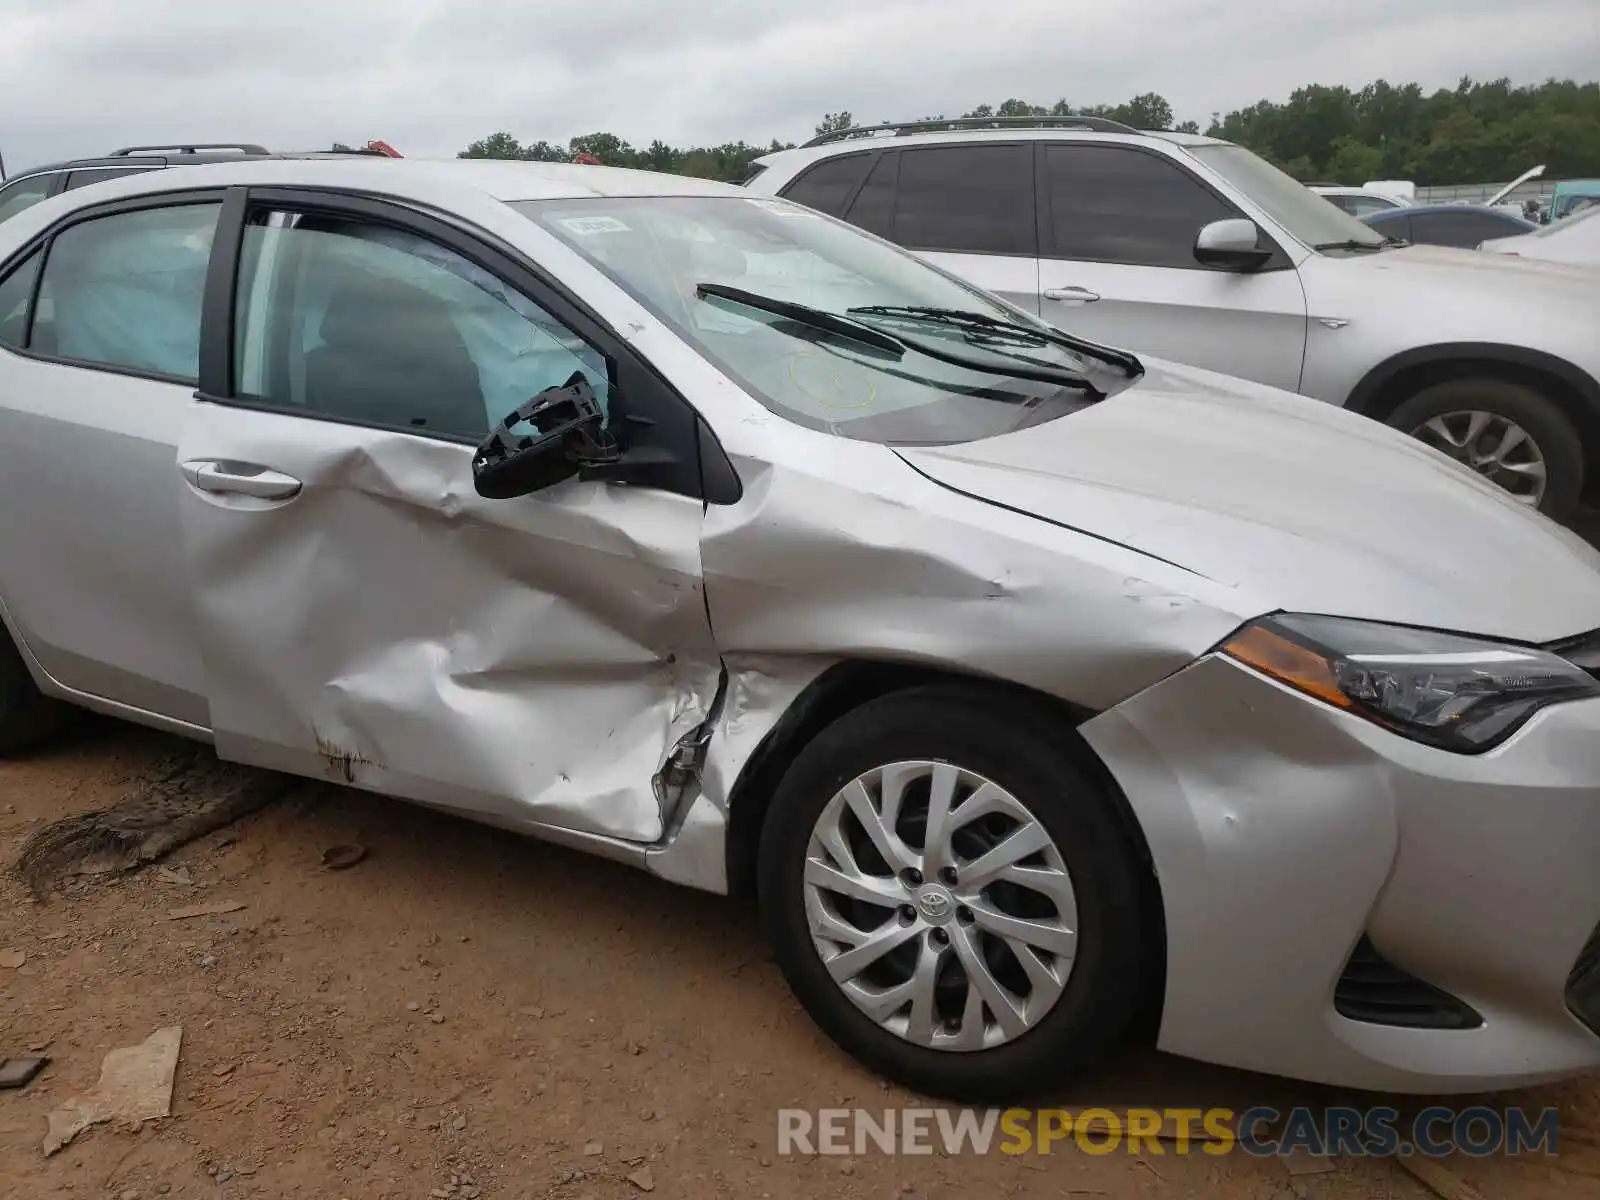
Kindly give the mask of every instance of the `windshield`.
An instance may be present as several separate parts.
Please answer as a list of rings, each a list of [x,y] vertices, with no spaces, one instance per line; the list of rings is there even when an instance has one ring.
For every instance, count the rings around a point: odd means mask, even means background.
[[[1083,381],[1105,394],[1127,384],[1127,375],[1041,339],[998,337],[967,325],[848,310],[882,306],[958,310],[1046,331],[1050,327],[854,228],[786,201],[763,198],[676,196],[525,201],[511,205],[589,260],[772,411],[796,423],[846,437],[899,444],[941,444],[974,440],[1073,412],[1090,402]],[[777,314],[739,301],[733,291],[839,317],[830,329],[798,310]],[[852,326],[888,334],[908,348],[902,353],[849,333]],[[1045,365],[1059,378],[1027,381],[1003,373],[1027,365]],[[918,344],[981,365],[994,363],[994,372],[950,363],[916,350]]]
[[[1296,239],[1311,248],[1343,247],[1346,242],[1378,249],[1385,243],[1385,237],[1247,149],[1231,144],[1189,146],[1188,151],[1239,190]]]
[[[1596,197],[1594,202],[1552,222],[1551,224],[1539,227],[1534,237],[1546,237],[1571,230],[1586,221],[1592,221],[1600,212],[1600,197]],[[1590,236],[1600,234],[1600,228],[1590,224],[1587,228]]]
[[[1558,184],[1553,197],[1549,217],[1554,221],[1600,202],[1600,184],[1583,183]]]

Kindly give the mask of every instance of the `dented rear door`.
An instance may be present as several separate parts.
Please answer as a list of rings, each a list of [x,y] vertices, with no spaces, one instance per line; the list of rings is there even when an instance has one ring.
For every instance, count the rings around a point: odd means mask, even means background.
[[[175,467],[183,477],[183,528],[213,729],[223,757],[382,791],[518,827],[551,826],[649,843],[661,839],[668,819],[654,781],[674,747],[708,720],[720,671],[706,615],[699,550],[703,503],[688,491],[570,480],[528,497],[498,502],[477,496],[470,471],[474,424],[578,370],[603,394],[615,389],[618,365],[594,330],[482,268],[494,260],[424,222],[419,232],[369,220],[359,207],[288,203],[248,204],[237,267],[214,271],[213,293],[237,273],[234,370],[194,402]]]

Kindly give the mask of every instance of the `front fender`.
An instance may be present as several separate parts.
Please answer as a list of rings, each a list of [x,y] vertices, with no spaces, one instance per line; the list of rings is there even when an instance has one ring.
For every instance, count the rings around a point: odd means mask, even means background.
[[[1542,375],[1559,381],[1582,406],[1581,416],[1592,422],[1600,422],[1600,382],[1581,368],[1555,354],[1516,345],[1478,341],[1463,341],[1423,346],[1392,355],[1369,370],[1350,392],[1344,407],[1361,414],[1382,416],[1390,387],[1401,375],[1419,368],[1476,363],[1489,367],[1500,366],[1524,374]]]

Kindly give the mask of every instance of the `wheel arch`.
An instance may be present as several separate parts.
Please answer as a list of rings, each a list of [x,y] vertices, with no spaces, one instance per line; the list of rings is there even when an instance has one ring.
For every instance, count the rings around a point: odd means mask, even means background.
[[[756,856],[761,834],[776,788],[797,752],[830,725],[866,703],[898,692],[938,685],[952,685],[995,697],[997,701],[1026,706],[1045,719],[1061,722],[1066,735],[1063,741],[1079,766],[1091,775],[1112,799],[1118,819],[1144,867],[1153,932],[1160,940],[1156,960],[1165,966],[1165,934],[1162,903],[1148,843],[1133,810],[1115,777],[1075,730],[1098,713],[1035,690],[1001,680],[945,669],[871,660],[847,660],[830,666],[796,697],[758,745],[738,775],[728,798],[729,823],[725,849],[729,895],[749,899],[756,894]]]
[[[729,821],[724,848],[729,896],[752,902],[756,895],[757,849],[774,794],[790,762],[806,744],[834,722],[867,703],[895,693],[940,685],[952,685],[994,697],[997,702],[1026,706],[1044,719],[1062,722],[1065,745],[1077,765],[1099,783],[1111,799],[1119,823],[1142,867],[1143,908],[1150,945],[1151,976],[1146,997],[1148,1011],[1141,1013],[1138,1024],[1158,1029],[1165,992],[1167,945],[1165,909],[1150,847],[1140,824],[1119,782],[1077,729],[1099,713],[1030,688],[998,679],[950,669],[854,658],[834,664],[805,687],[766,734],[739,773],[728,797]]]
[[[1553,354],[1520,346],[1486,342],[1457,342],[1418,347],[1393,356],[1372,368],[1350,393],[1344,407],[1383,422],[1401,402],[1427,386],[1456,379],[1490,377],[1532,386],[1548,394],[1578,426],[1587,462],[1600,457],[1600,382],[1572,363]]]

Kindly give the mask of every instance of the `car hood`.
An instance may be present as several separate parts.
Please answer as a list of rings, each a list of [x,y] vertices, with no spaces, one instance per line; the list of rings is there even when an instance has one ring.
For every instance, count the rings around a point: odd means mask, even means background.
[[[1516,292],[1526,289],[1559,296],[1564,292],[1593,304],[1597,296],[1597,278],[1592,268],[1542,259],[1522,258],[1442,246],[1415,245],[1374,253],[1361,254],[1341,260],[1342,266],[1389,281],[1406,280],[1442,289],[1471,288]]]
[[[1600,552],[1447,458],[1396,431],[1332,406],[1198,369],[1145,359],[1147,374],[1137,385],[1072,416],[982,441],[942,447],[897,448],[906,463],[944,487],[1132,548],[1239,591],[1240,611],[1252,616],[1281,609],[1388,621],[1540,643],[1600,628]]]

